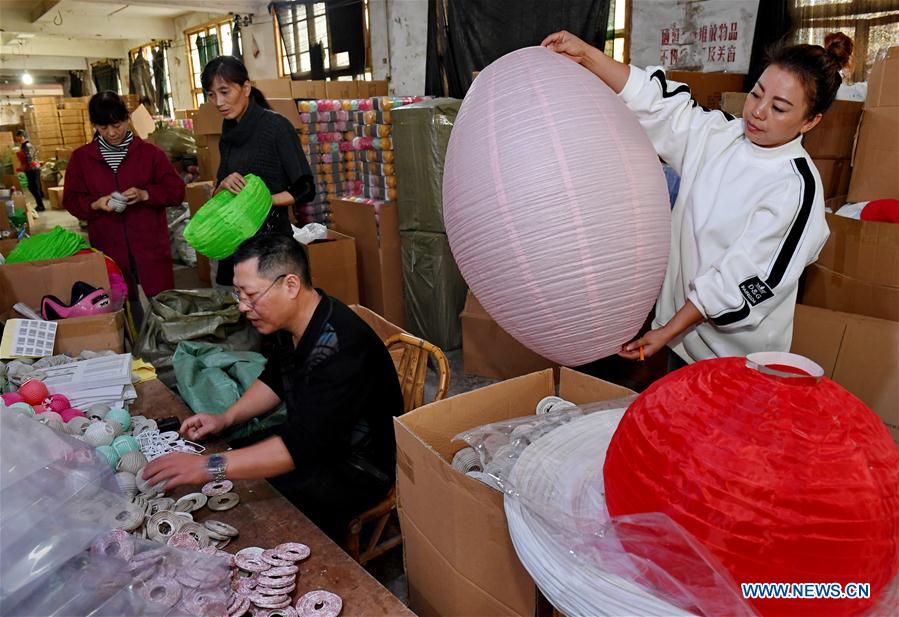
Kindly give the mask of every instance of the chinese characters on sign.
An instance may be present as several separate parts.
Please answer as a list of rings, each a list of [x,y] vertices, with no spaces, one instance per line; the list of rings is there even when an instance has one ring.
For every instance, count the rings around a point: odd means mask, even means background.
[[[679,62],[687,60],[690,49],[690,44],[698,41],[703,59],[704,65],[722,64],[721,70],[725,69],[736,61],[740,30],[738,22],[703,24],[697,32],[685,31],[676,23],[661,29],[661,38],[659,64],[666,68],[676,67]]]
[[[688,0],[675,2],[658,0],[632,0],[632,27],[630,43],[630,62],[636,66],[643,67],[660,65],[667,69],[714,72],[746,73],[748,70],[759,4],[758,0]]]

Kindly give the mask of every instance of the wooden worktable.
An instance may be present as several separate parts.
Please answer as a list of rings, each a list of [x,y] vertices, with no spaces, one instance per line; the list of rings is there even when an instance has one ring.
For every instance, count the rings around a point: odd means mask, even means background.
[[[322,589],[338,594],[343,600],[342,616],[415,616],[412,612],[319,529],[300,511],[264,480],[236,481],[233,491],[240,495],[240,504],[228,511],[214,512],[205,507],[193,513],[198,522],[208,519],[220,520],[237,528],[240,534],[223,549],[232,554],[245,547],[256,546],[268,549],[284,542],[298,542],[308,545],[312,551],[310,557],[297,564],[300,569],[296,588],[292,595],[295,600],[307,592]],[[175,415],[182,420],[190,415],[189,409],[161,381],[154,380],[137,385],[138,400],[131,406],[130,413],[156,419]],[[199,491],[200,487],[181,487],[168,496],[177,498],[190,492]],[[228,447],[221,441],[204,443],[210,451],[221,451]]]

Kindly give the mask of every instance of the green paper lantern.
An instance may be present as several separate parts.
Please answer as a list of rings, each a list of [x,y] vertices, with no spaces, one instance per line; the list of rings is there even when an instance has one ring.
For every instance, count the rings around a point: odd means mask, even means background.
[[[32,236],[21,240],[5,259],[8,264],[54,259],[68,257],[83,249],[90,248],[87,242],[82,236],[58,226],[49,232]]]
[[[198,252],[212,259],[223,259],[232,255],[237,246],[257,233],[265,221],[272,206],[271,193],[260,178],[252,174],[245,175],[246,185],[237,196],[226,190],[222,190],[201,207],[185,228],[184,237]]]

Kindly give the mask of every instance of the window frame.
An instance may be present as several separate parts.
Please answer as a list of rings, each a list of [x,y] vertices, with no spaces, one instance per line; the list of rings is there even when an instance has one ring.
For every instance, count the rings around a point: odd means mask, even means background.
[[[301,19],[295,19],[296,23],[305,23],[307,30],[307,44],[305,51],[301,48],[299,40],[295,40],[296,48],[300,50],[297,60],[298,70],[302,67],[302,55],[308,55],[312,44],[318,42],[315,20],[318,17],[324,18],[327,31],[325,37],[328,42],[326,49],[328,53],[324,56],[325,66],[325,80],[372,80],[370,18],[370,0],[363,0],[363,14],[364,18],[363,33],[365,48],[365,70],[361,73],[355,73],[348,67],[341,69],[338,63],[338,54],[333,54],[330,45],[331,26],[327,21],[327,13],[323,11],[326,3],[322,2],[294,5],[293,10],[302,9],[306,11],[306,16]],[[291,78],[288,55],[283,43],[277,17],[273,9],[271,13],[275,40],[276,54],[276,66],[279,78]],[[297,70],[298,79],[311,79],[311,70],[303,71]],[[316,14],[316,8],[319,4],[322,8],[322,13]]]
[[[234,27],[234,19],[232,15],[228,17],[212,20],[203,24],[183,30],[187,60],[191,97],[195,110],[205,101],[205,93],[198,83],[203,67],[195,67],[193,54],[196,49],[191,42],[191,38],[201,34],[205,36],[216,33],[222,53],[224,53],[223,36],[222,29],[225,25],[229,40]]]

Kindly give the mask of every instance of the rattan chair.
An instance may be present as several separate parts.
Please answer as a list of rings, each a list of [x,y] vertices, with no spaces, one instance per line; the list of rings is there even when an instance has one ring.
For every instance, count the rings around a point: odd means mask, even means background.
[[[422,405],[424,401],[426,376],[429,358],[433,356],[438,377],[437,389],[434,396],[434,402],[443,399],[446,395],[449,388],[451,373],[447,358],[440,348],[422,339],[406,333],[398,333],[388,337],[385,342],[394,361],[403,394],[404,404],[404,412],[408,412]],[[402,544],[402,535],[398,533],[386,539],[381,538],[392,514],[396,509],[396,487],[394,486],[384,500],[351,520],[348,526],[346,545],[347,552],[359,563],[363,564]],[[364,549],[361,548],[361,538],[367,525],[372,527]]]

